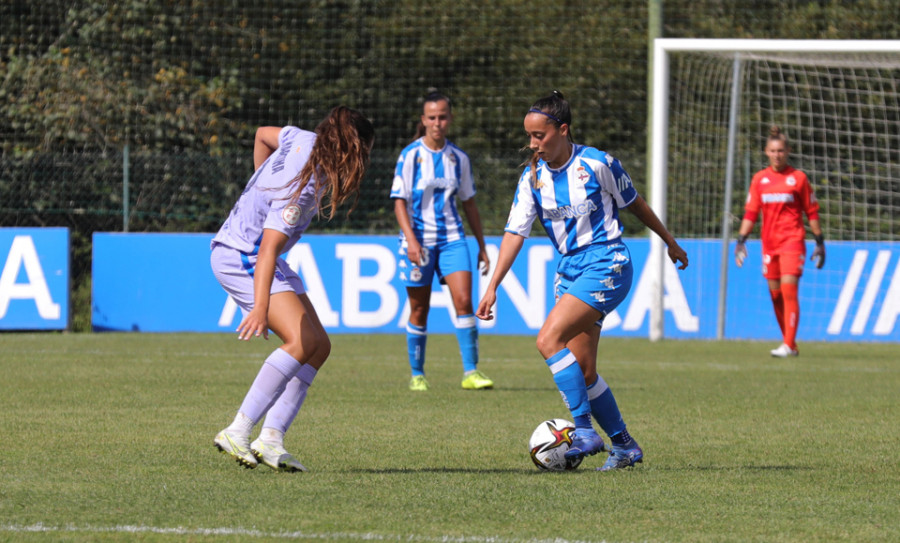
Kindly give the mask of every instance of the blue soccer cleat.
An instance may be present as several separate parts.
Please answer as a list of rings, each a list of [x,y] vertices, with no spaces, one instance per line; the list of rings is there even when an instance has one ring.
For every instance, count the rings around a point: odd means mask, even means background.
[[[606,461],[599,471],[608,471],[626,468],[642,461],[643,451],[634,439],[631,439],[626,445],[622,446],[613,445],[612,450]]]
[[[568,450],[563,456],[567,459],[580,459],[586,456],[594,455],[599,452],[607,450],[604,442],[601,436],[591,429],[576,428],[574,436]]]

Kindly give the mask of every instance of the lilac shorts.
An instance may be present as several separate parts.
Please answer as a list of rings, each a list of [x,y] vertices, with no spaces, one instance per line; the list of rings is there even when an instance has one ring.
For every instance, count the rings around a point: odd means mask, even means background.
[[[256,255],[247,255],[241,252],[218,243],[213,243],[211,255],[211,266],[215,276],[223,288],[235,301],[241,308],[244,315],[254,307],[254,276],[256,260]],[[270,293],[293,292],[299,295],[304,294],[306,290],[302,279],[289,266],[283,258],[277,258],[275,272]]]

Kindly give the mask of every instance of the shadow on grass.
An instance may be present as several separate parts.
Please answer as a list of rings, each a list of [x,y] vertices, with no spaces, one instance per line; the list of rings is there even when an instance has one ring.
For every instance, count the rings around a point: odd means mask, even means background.
[[[653,468],[663,471],[740,471],[744,470],[749,471],[758,471],[762,472],[769,471],[814,471],[815,467],[807,466],[775,465],[738,465],[734,466],[680,466],[676,467],[670,466],[662,466]]]
[[[482,391],[485,393],[492,393],[494,394],[510,392],[553,392],[558,395],[557,389],[547,386],[525,387],[511,387],[501,386],[493,388],[489,391]]]
[[[534,469],[522,468],[518,469],[461,468],[451,467],[429,467],[425,468],[378,468],[354,469],[349,471],[353,473],[380,474],[399,474],[444,473],[450,474],[454,473],[483,474],[511,474],[542,475],[548,473],[575,473],[580,470],[574,470],[566,472],[545,472]]]
[[[443,473],[452,474],[456,473],[469,474],[520,474],[531,475],[588,473],[595,473],[597,469],[580,468],[575,470],[559,472],[551,472],[525,468],[508,468],[500,469],[478,468],[442,467],[426,467],[422,468],[369,468],[348,470],[353,473],[376,474],[393,474],[397,475],[431,473]],[[806,466],[769,465],[750,465],[742,466],[653,466],[653,471],[692,471],[727,472],[750,471],[766,472],[791,471],[812,471],[816,468]],[[628,471],[642,471],[640,467],[626,469]]]

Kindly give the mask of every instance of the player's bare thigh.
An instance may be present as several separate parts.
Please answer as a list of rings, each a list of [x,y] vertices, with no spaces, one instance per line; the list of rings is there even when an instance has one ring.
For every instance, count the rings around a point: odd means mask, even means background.
[[[592,307],[583,301],[567,293],[560,298],[551,311],[538,334],[537,341],[537,348],[545,358],[549,358],[567,346],[568,342],[581,333],[589,333],[601,315],[600,311]]]
[[[297,295],[293,292],[279,292],[271,295],[269,304],[268,317],[269,328],[285,343],[281,348],[301,363],[308,363],[317,369],[322,366],[330,353],[331,347],[330,340],[311,302],[306,294]]]
[[[454,306],[458,315],[468,315],[473,313],[471,293],[472,289],[472,274],[468,271],[457,271],[443,277],[450,291]]]

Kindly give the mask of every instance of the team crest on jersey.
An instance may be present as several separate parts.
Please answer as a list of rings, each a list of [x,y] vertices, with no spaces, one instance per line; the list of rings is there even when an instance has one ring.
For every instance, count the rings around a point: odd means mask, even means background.
[[[577,169],[576,177],[583,186],[591,176],[586,172],[584,167],[580,165]]]
[[[447,158],[452,164],[456,164],[457,160],[457,158],[455,155],[451,154],[449,154],[448,156],[447,154]]]
[[[793,177],[795,176],[788,176],[786,180],[786,184],[789,186],[793,186],[796,185],[796,179]]]
[[[419,268],[417,267],[412,268],[412,269],[410,273],[410,277],[411,281],[417,282],[421,280],[422,278],[422,274]]]
[[[301,211],[299,206],[295,204],[290,204],[283,209],[282,214],[283,221],[290,226],[295,226],[299,222],[301,215]]]

